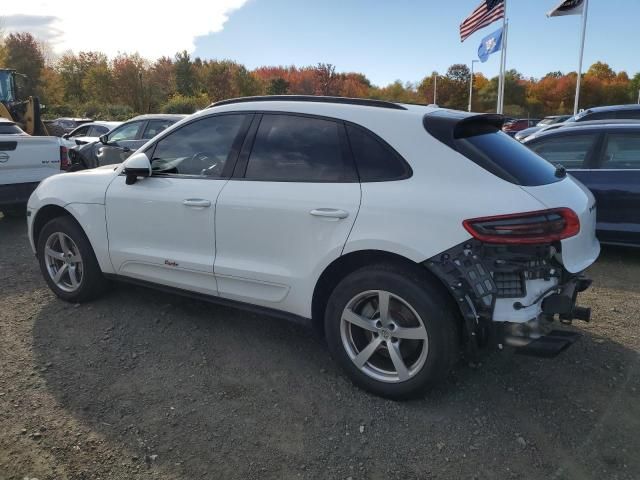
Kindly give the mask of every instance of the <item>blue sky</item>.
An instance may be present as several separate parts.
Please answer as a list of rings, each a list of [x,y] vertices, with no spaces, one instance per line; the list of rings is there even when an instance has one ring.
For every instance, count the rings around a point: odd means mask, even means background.
[[[338,71],[356,71],[364,73],[374,84],[384,85],[397,79],[416,82],[434,70],[442,72],[453,63],[468,63],[477,57],[477,48],[482,37],[500,26],[496,23],[475,34],[461,45],[459,38],[459,24],[478,4],[480,0],[326,0],[315,2],[300,0],[249,0],[243,7],[231,13],[221,32],[196,38],[194,56],[205,58],[230,58],[253,68],[263,65],[310,65],[322,62],[335,64]],[[575,71],[577,66],[580,26],[580,16],[546,18],[545,13],[557,4],[559,0],[508,0],[508,15],[510,22],[508,68],[515,68],[527,76],[540,77],[550,71]],[[585,68],[597,60],[607,61],[615,70],[625,70],[632,75],[640,70],[638,23],[640,16],[640,0],[590,0],[585,60]],[[497,53],[486,64],[476,64],[476,69],[488,76],[497,75],[499,58]]]

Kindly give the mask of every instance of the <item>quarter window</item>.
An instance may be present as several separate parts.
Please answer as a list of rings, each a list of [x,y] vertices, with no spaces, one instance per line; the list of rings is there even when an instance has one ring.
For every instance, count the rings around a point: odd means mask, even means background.
[[[533,151],[553,164],[560,164],[569,169],[577,169],[584,168],[587,157],[597,137],[597,134],[582,134],[584,135],[567,136],[565,135],[552,137],[544,141],[540,141],[530,146]]]
[[[607,145],[601,168],[608,169],[640,169],[640,133],[628,133],[630,134],[619,133],[609,134],[607,137]]]
[[[391,148],[363,129],[349,124],[347,128],[351,149],[355,158],[359,176],[361,182],[371,182],[396,180],[408,177],[410,173],[408,167],[403,159],[394,151]]]
[[[221,177],[225,166],[230,156],[234,142],[239,134],[244,130],[242,126],[246,115],[235,114],[213,116],[201,119],[186,125],[171,133],[157,143],[152,160],[153,175],[167,174],[212,177]]]
[[[343,124],[335,121],[291,115],[265,114],[260,123],[246,169],[245,178],[255,180],[293,182],[333,182],[356,181],[355,173],[349,159],[344,156],[340,134]]]

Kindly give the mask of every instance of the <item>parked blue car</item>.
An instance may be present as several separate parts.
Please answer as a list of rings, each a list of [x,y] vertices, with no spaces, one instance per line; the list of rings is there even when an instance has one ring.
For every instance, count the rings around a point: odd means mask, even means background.
[[[550,162],[564,166],[570,174],[579,180],[593,192],[597,202],[597,236],[602,243],[640,247],[640,123],[629,119],[628,123],[585,125],[576,124],[548,132],[523,143]]]

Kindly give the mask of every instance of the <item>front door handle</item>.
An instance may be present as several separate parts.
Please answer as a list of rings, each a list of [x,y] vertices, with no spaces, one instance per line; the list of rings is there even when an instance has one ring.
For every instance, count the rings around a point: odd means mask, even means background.
[[[184,200],[183,201],[183,205],[190,207],[196,207],[203,208],[210,207],[212,203],[208,200],[202,199],[186,199]]]
[[[347,218],[349,214],[348,212],[340,209],[326,208],[319,208],[310,211],[311,215],[320,217],[342,219]]]

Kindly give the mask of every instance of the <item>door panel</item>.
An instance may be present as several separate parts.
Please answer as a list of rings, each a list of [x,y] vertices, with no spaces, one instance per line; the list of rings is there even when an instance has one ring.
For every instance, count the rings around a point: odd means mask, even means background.
[[[117,273],[179,288],[215,295],[217,290],[213,269],[215,256],[215,207],[217,198],[228,179],[223,173],[226,165],[232,170],[242,141],[250,120],[249,115],[214,115],[198,119],[181,127],[158,141],[148,151],[152,155],[151,164],[153,175],[127,186],[124,175],[117,177],[108,188],[106,198],[107,223],[111,261]]]
[[[595,169],[589,171],[582,174],[587,184],[594,194],[598,203],[598,224],[599,236],[604,242],[636,244],[640,246],[640,131],[636,129],[615,129],[606,134],[604,140]]]
[[[114,269],[119,274],[203,293],[215,294],[217,290],[213,270],[215,250],[214,220],[215,210],[215,199],[227,180],[153,177],[140,180],[133,185],[125,185],[125,176],[118,176],[108,188],[106,200],[107,224],[109,236],[109,252]],[[192,199],[207,200],[210,206],[187,206],[184,201]]]
[[[220,295],[284,310],[307,317],[311,306],[306,304],[319,273],[332,261],[340,256],[356,217],[360,202],[360,185],[356,183],[325,184],[321,183],[261,182],[232,180],[223,189],[216,206],[216,235],[217,249],[215,269]],[[321,210],[324,215],[317,215],[313,210]]]

